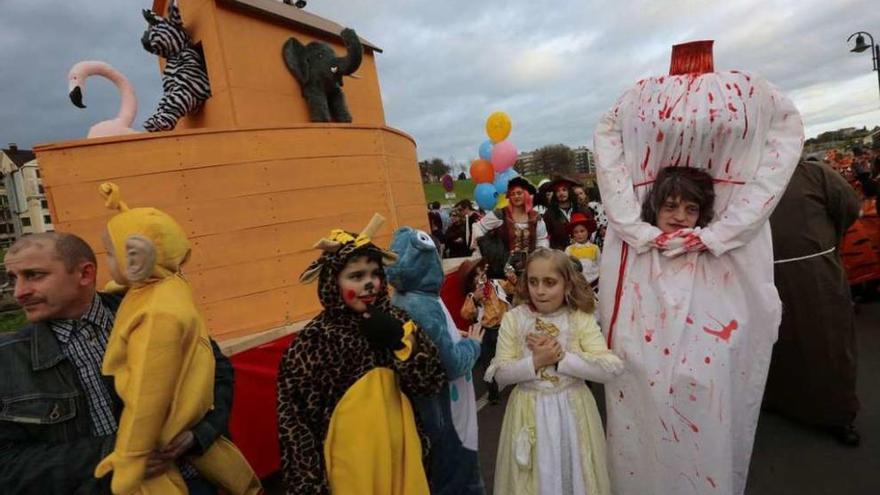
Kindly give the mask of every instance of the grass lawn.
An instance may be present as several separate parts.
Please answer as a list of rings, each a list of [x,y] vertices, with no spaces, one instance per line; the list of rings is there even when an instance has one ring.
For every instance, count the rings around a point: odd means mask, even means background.
[[[16,310],[3,313],[0,313],[0,332],[11,331],[15,330],[23,326],[26,322],[24,312],[20,310]]]
[[[473,199],[473,192],[476,185],[469,179],[454,182],[454,187],[455,199],[446,199],[444,195],[445,191],[440,183],[433,183],[423,184],[427,203],[438,201],[442,204],[448,205],[452,205],[463,199]],[[527,179],[533,184],[537,186],[538,182],[546,176],[527,176]]]

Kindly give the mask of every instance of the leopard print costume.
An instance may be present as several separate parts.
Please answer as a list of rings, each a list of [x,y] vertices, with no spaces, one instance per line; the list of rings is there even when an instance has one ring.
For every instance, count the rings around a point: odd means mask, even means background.
[[[323,445],[335,407],[351,386],[367,373],[378,367],[393,369],[402,391],[409,397],[436,394],[446,386],[446,377],[436,349],[430,339],[416,335],[416,341],[409,359],[402,361],[397,359],[390,350],[375,350],[359,330],[359,320],[363,317],[348,308],[339,292],[337,276],[350,259],[370,253],[379,258],[386,253],[370,243],[358,247],[352,241],[335,253],[324,252],[305,272],[320,267],[318,294],[324,310],[299,333],[282,358],[278,380],[278,416],[283,478],[287,494],[331,494],[326,474]],[[391,306],[386,287],[386,276],[381,270],[382,289],[375,305],[403,322],[410,320],[404,312]]]

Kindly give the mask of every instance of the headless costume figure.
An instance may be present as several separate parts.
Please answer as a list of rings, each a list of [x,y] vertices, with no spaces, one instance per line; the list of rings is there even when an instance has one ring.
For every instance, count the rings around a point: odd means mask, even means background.
[[[188,489],[175,465],[161,475],[144,480],[148,455],[153,451],[170,443],[178,434],[189,429],[213,407],[214,360],[205,323],[194,303],[190,285],[181,275],[180,267],[189,256],[190,246],[183,230],[170,216],[153,208],[128,209],[119,199],[118,186],[107,183],[100,187],[107,200],[107,206],[121,211],[108,222],[105,241],[108,245],[108,263],[116,281],[129,287],[117,313],[104,358],[102,373],[113,377],[117,393],[125,405],[119,423],[114,451],[100,462],[95,471],[96,478],[113,471],[111,487],[114,494],[186,494]],[[191,459],[192,464],[207,480],[232,494],[255,494],[261,491],[260,482],[243,456],[227,438],[221,437],[201,456]]]

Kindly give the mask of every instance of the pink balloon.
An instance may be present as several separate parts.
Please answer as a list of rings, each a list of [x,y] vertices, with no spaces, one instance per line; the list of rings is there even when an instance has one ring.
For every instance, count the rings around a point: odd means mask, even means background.
[[[493,168],[496,172],[502,172],[513,166],[516,162],[518,154],[516,147],[509,141],[505,140],[494,144],[491,155],[491,161]]]

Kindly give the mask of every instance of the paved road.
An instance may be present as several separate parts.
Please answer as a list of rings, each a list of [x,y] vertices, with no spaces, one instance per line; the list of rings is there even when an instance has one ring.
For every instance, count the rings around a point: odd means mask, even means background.
[[[842,447],[830,436],[822,432],[800,426],[770,413],[762,413],[759,423],[746,495],[880,495],[880,302],[861,306],[857,321],[859,348],[859,394],[862,404],[862,411],[856,423],[862,434],[862,445],[857,448]],[[479,411],[480,437],[480,460],[487,486],[491,495],[496,451],[504,410],[503,403],[499,405],[487,405]],[[282,493],[275,478],[267,483],[267,493]],[[602,403],[601,389],[596,389],[597,402]],[[478,397],[486,389],[478,382]]]

